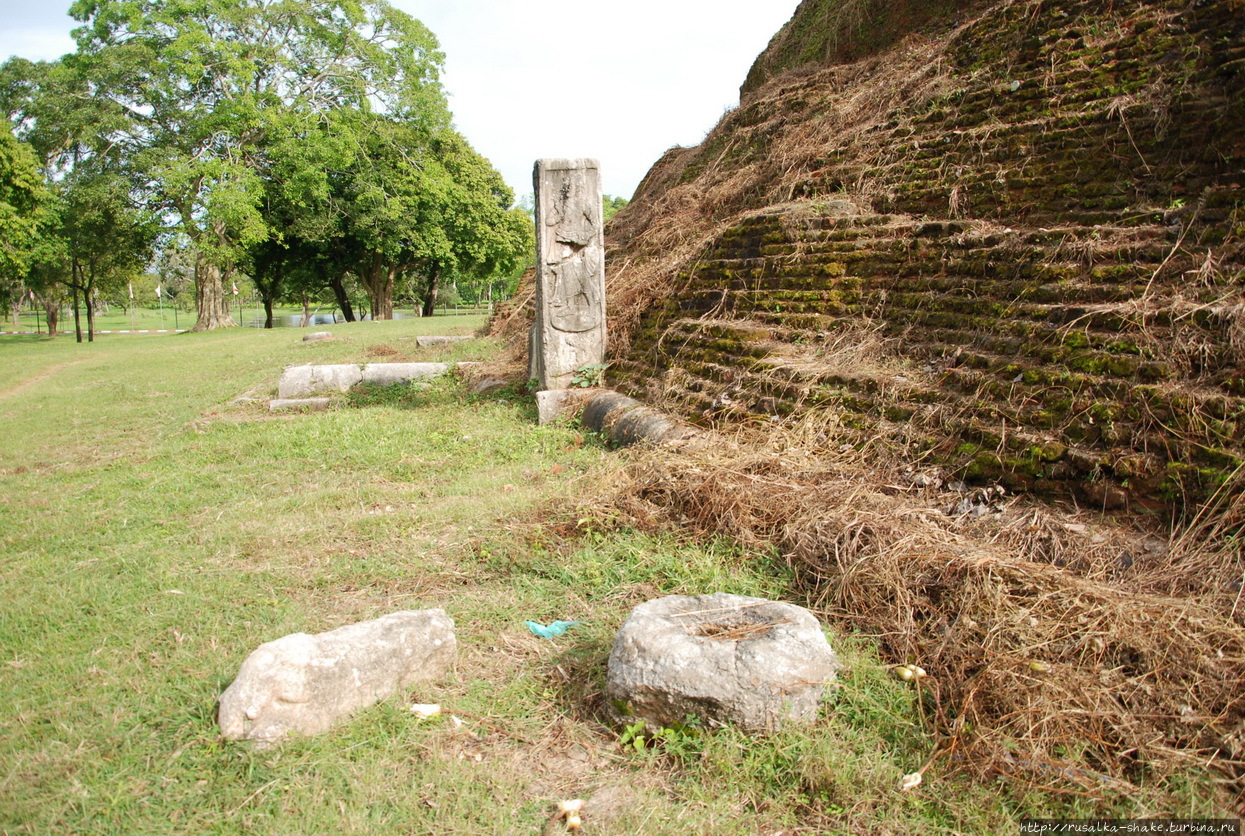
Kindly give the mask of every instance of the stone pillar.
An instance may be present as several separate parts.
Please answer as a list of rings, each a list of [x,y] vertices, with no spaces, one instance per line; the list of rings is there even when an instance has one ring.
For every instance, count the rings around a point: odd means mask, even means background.
[[[534,170],[537,264],[536,316],[532,331],[529,376],[537,380],[541,390],[568,389],[575,371],[583,366],[604,363],[606,340],[604,251],[601,190],[598,161],[589,159],[538,159]]]

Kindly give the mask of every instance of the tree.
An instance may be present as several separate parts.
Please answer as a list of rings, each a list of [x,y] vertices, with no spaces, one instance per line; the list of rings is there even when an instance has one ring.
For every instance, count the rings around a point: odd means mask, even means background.
[[[28,270],[40,237],[40,223],[46,211],[47,195],[34,153],[30,147],[16,138],[7,124],[0,131],[0,279],[16,284]]]
[[[508,210],[514,196],[498,172],[451,127],[415,123],[378,113],[352,118],[351,135],[357,142],[342,169],[326,163],[335,150],[322,139],[309,134],[297,150],[272,149],[274,177],[269,190],[278,194],[267,203],[274,216],[283,216],[287,252],[299,237],[316,251],[326,279],[337,285],[349,271],[367,291],[373,319],[392,318],[395,292],[401,282],[415,282],[422,312],[431,315],[443,280],[484,281],[509,271],[532,245],[531,220],[521,210]],[[334,287],[340,302],[347,309],[340,287]]]
[[[43,219],[37,264],[28,281],[42,290],[40,298],[53,299],[53,284],[62,283],[72,292],[77,340],[82,342],[79,301],[86,303],[88,340],[93,340],[95,303],[101,291],[138,271],[148,259],[155,232],[153,221],[136,203],[138,197],[120,144],[110,138],[131,122],[118,104],[97,95],[83,63],[70,57],[63,61],[35,63],[15,58],[0,68],[0,104],[21,122],[23,133],[39,156],[52,210]]]
[[[510,271],[534,242],[531,219],[520,209],[509,209],[515,198],[499,173],[458,133],[448,129],[431,138],[430,152],[423,162],[409,217],[410,228],[405,262],[397,272],[412,271],[421,284],[422,312],[427,317],[434,312],[442,281],[449,279],[487,280]]]
[[[147,264],[155,237],[155,225],[133,204],[128,181],[114,172],[93,170],[91,166],[82,166],[74,171],[74,176],[64,182],[60,199],[64,205],[60,217],[59,232],[66,242],[71,261],[68,279],[63,279],[75,295],[75,329],[81,342],[81,329],[77,321],[77,293],[81,293],[86,308],[88,340],[93,342],[96,299],[101,294],[124,287]]]
[[[111,135],[133,162],[151,202],[190,242],[196,254],[195,275],[198,316],[196,331],[231,325],[226,290],[229,273],[247,256],[247,249],[275,234],[263,213],[264,173],[272,163],[263,154],[264,142],[274,134],[299,135],[323,124],[348,125],[350,121],[333,118],[338,112],[382,113],[410,124],[446,122],[445,98],[438,81],[442,58],[435,39],[422,24],[382,0],[319,0],[311,4],[273,0],[76,0],[70,14],[86,24],[76,31],[78,55],[101,95],[125,109],[131,125]]]
[[[340,173],[352,165],[363,144],[356,132],[358,125],[349,113],[331,113],[308,130],[271,132],[262,145],[265,192],[261,210],[273,234],[248,248],[248,270],[266,310],[266,327],[273,327],[273,304],[288,294],[304,302],[324,288],[332,291],[348,322],[356,319],[344,276],[353,266],[342,246],[342,216],[350,209],[339,204],[332,185],[340,179]]]
[[[629,200],[620,196],[613,196],[606,194],[603,197],[603,223],[610,221],[615,215],[629,204]]]

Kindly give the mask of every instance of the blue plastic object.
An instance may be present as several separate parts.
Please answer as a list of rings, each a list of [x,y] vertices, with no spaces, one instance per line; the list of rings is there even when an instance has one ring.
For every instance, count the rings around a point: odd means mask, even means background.
[[[539,637],[550,639],[559,636],[564,635],[568,629],[581,623],[578,621],[569,621],[557,620],[546,626],[534,621],[526,621],[525,624],[533,634]]]

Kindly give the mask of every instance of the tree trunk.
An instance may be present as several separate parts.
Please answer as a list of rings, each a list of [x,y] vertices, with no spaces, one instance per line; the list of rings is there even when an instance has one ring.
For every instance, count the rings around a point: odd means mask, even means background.
[[[328,281],[328,285],[334,294],[338,305],[342,312],[346,322],[354,322],[356,319],[350,299],[344,287],[341,275],[338,275]]]
[[[88,342],[93,342],[94,338],[94,304],[89,286],[87,290],[84,294],[84,302],[86,307],[87,317],[87,323]]]
[[[395,280],[398,269],[396,266],[388,267],[384,264],[380,253],[374,253],[370,262],[361,273],[360,278],[369,295],[372,320],[392,319],[393,308],[392,297]]]
[[[73,299],[74,321],[76,342],[80,343],[83,341],[81,323],[77,281],[78,266],[75,258],[71,266],[71,274],[75,283],[71,284]]]
[[[200,332],[236,326],[230,314],[230,298],[224,290],[225,277],[219,265],[212,263],[202,254],[196,256],[195,267],[195,289],[198,318],[192,331]]]
[[[434,316],[440,280],[440,270],[439,265],[432,264],[428,269],[426,291],[423,303],[423,316]]]
[[[310,298],[308,293],[304,292],[302,295],[303,309],[303,313],[301,323],[301,327],[308,327],[311,321]]]
[[[265,329],[272,329],[274,326],[273,305],[273,301],[270,297],[264,296],[262,300],[265,312]]]

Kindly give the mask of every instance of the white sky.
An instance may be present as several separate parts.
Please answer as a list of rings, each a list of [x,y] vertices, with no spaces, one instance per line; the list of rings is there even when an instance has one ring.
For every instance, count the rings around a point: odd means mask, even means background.
[[[738,103],[738,89],[756,56],[793,13],[800,0],[628,0],[622,3],[579,0],[391,0],[423,23],[438,37],[446,57],[445,83],[458,129],[496,166],[519,197],[532,191],[531,170],[539,157],[595,157],[601,161],[604,192],[629,197],[649,168],[671,145],[697,145],[726,109]],[[77,24],[66,14],[72,0],[0,0],[0,61],[16,54],[33,60],[51,60],[75,48],[68,32]]]

